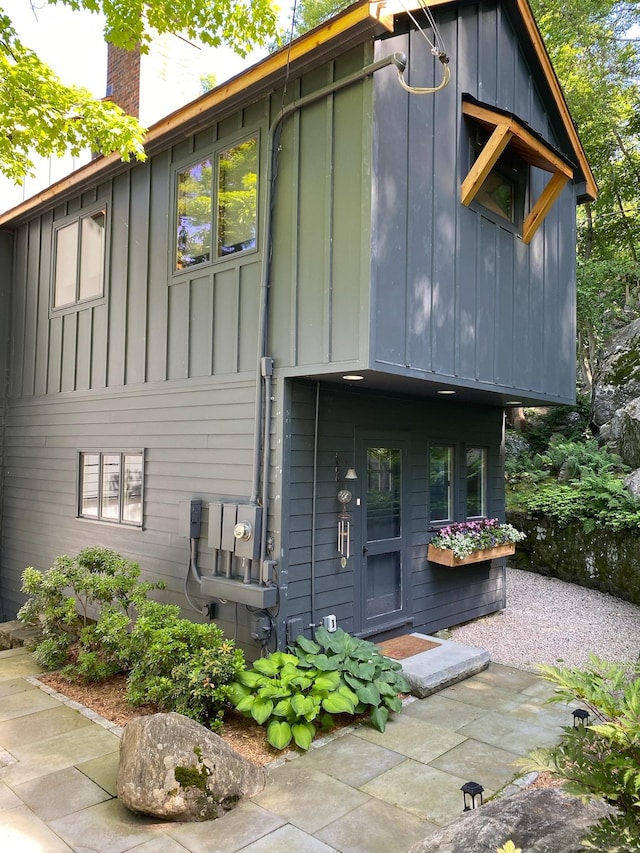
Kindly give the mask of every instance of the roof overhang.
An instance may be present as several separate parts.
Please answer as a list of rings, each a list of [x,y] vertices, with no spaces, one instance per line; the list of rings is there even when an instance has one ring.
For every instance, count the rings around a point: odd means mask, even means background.
[[[551,178],[525,218],[522,227],[522,241],[528,244],[569,180],[573,179],[574,171],[573,166],[538,134],[534,133],[526,124],[515,115],[480,102],[468,95],[463,95],[462,113],[490,132],[490,137],[462,183],[461,194],[462,205],[469,206],[477,194],[486,178],[497,163],[503,151],[508,147],[527,163],[552,174]]]

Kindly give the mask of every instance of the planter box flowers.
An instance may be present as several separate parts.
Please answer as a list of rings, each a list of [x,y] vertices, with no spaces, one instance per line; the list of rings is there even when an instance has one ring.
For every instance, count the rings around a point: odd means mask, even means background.
[[[515,552],[515,543],[524,539],[526,535],[509,524],[500,523],[498,519],[483,519],[476,521],[461,522],[442,527],[431,541],[428,548],[428,560],[447,566],[457,566],[475,563],[510,555]]]

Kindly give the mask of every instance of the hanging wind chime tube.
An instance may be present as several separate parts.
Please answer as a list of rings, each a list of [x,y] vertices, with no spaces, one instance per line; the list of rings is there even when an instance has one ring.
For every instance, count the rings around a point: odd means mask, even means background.
[[[350,556],[350,515],[344,508],[338,517],[337,540],[337,550],[341,556],[348,560]]]

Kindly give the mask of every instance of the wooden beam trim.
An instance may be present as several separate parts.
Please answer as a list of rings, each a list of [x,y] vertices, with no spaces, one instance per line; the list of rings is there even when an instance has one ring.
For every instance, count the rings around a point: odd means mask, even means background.
[[[533,236],[544,220],[547,214],[561,193],[569,179],[565,174],[559,172],[555,172],[550,179],[548,183],[523,223],[523,230],[522,239],[525,244],[529,244]]]
[[[560,157],[541,141],[519,121],[514,117],[508,117],[494,111],[490,108],[471,103],[467,101],[463,101],[462,107],[464,115],[476,120],[496,127],[506,123],[513,134],[535,152],[537,159],[541,159],[548,163],[550,171],[561,171],[569,177],[573,178],[573,169]]]
[[[501,154],[507,146],[513,135],[508,122],[495,128],[493,133],[469,171],[462,184],[461,193],[462,205],[469,206],[487,177],[496,164]]]

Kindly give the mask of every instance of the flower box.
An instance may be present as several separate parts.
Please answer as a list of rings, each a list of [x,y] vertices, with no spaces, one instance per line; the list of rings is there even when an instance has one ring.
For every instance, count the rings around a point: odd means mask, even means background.
[[[459,558],[455,557],[452,549],[441,549],[429,544],[428,549],[428,561],[451,567],[476,563],[494,559],[511,555],[515,553],[515,543],[506,543],[489,549],[480,549],[463,558]]]

